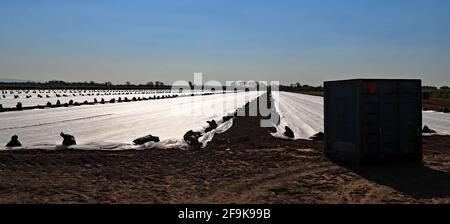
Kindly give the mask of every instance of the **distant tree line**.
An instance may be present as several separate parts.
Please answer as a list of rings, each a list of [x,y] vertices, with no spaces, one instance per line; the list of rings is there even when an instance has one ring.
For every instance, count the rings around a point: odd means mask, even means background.
[[[298,83],[287,85],[280,85],[280,91],[292,92],[303,93],[308,93],[306,94],[314,95],[323,96],[323,88],[322,86],[318,86],[302,85],[301,84],[297,82]]]
[[[103,89],[101,90],[116,89],[118,90],[123,89],[156,89],[165,90],[172,89],[172,85],[167,85],[160,81],[150,81],[145,84],[133,84],[129,81],[125,82],[125,84],[114,84],[110,82],[98,83],[93,81],[77,82],[68,82],[57,80],[53,80],[46,82],[19,82],[15,83],[9,82],[0,82],[0,90],[11,89],[21,90],[24,89]],[[177,86],[174,88],[195,89],[206,89],[206,88],[215,90],[220,91],[220,90],[235,89],[240,91],[249,89],[245,87],[246,82],[240,83],[233,83],[230,87],[222,86],[208,87],[203,85],[197,86],[192,81],[188,81],[189,86]]]
[[[166,85],[162,82],[158,81],[154,82],[149,82],[146,84],[132,84],[131,82],[127,82],[124,84],[114,84],[110,82],[98,83],[93,81],[87,82],[89,81],[81,82],[68,82],[56,80],[45,82],[32,82],[10,83],[11,82],[5,83],[0,83],[0,89],[61,89],[171,89],[171,85]]]
[[[446,90],[450,89],[450,87],[448,86],[442,86],[438,88],[439,87],[431,86],[424,86],[421,88],[425,91],[430,90],[440,90],[438,89],[442,90]]]
[[[423,86],[422,88],[425,98],[438,99],[450,99],[450,88],[447,86],[443,86],[439,88],[438,87],[430,86]]]
[[[280,91],[295,92],[300,93],[304,93],[308,94],[313,95],[323,96],[323,92],[324,90],[322,86],[317,86],[301,85],[301,84],[297,82],[298,83],[287,85],[280,85]],[[427,97],[425,98],[436,99],[450,99],[450,87],[445,85],[445,86],[438,87],[432,86],[423,86],[422,89],[425,94]]]

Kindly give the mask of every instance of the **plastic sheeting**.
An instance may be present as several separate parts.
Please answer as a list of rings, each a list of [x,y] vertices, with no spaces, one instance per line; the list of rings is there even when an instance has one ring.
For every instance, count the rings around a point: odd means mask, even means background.
[[[276,109],[280,117],[280,123],[276,126],[277,132],[274,136],[283,138],[283,134],[285,130],[285,125],[292,129],[295,135],[295,139],[307,139],[313,135],[323,130],[324,125],[323,120],[323,98],[321,97],[285,92],[281,92],[278,94],[273,94],[275,101],[277,101],[276,106],[279,106]]]
[[[434,130],[439,134],[445,135],[449,135],[450,133],[450,114],[446,113],[437,112],[431,111],[425,111],[422,113],[423,117],[423,124]]]
[[[237,109],[260,96],[264,92],[244,92],[233,94],[221,94],[205,96],[178,98],[153,101],[147,101],[64,108],[10,112],[0,113],[0,149],[5,149],[4,145],[9,141],[12,135],[18,135],[23,147],[27,149],[65,149],[61,145],[62,139],[58,133],[63,132],[75,136],[78,145],[70,148],[92,150],[112,150],[135,149],[152,147],[162,148],[181,147],[185,146],[182,137],[188,130],[201,131],[208,126],[206,121],[215,119],[219,124],[218,130],[209,133],[199,140],[205,143],[210,140],[215,132],[222,131],[229,127],[230,123],[221,124],[223,116],[234,113]],[[149,134],[160,137],[161,142],[157,144],[137,147],[129,144],[135,139]]]
[[[22,106],[26,107],[31,106],[46,106],[49,101],[52,105],[56,105],[57,101],[60,101],[61,104],[69,103],[70,99],[75,103],[83,103],[84,101],[93,102],[95,98],[99,102],[103,99],[107,102],[113,99],[118,100],[120,97],[123,101],[126,97],[130,100],[135,97],[136,98],[142,98],[170,96],[176,95],[180,96],[188,96],[192,94],[198,95],[206,93],[212,93],[214,92],[185,91],[181,93],[177,91],[163,90],[157,91],[153,90],[141,91],[126,91],[122,92],[102,91],[87,91],[86,93],[82,92],[74,92],[72,93],[59,90],[54,93],[53,90],[48,93],[31,93],[27,94],[22,92],[16,94],[17,90],[12,94],[9,93],[5,95],[3,94],[0,94],[0,104],[5,108],[15,108],[18,102],[22,103]],[[57,93],[62,97],[55,97]],[[40,95],[44,98],[40,98],[36,95]],[[19,96],[19,98],[14,98],[15,95]],[[31,98],[26,98],[26,96],[31,96]],[[118,94],[116,95],[107,95],[109,94]],[[86,95],[91,93],[91,96]],[[3,98],[4,95],[7,98]],[[65,97],[62,95],[68,95]],[[48,94],[49,98],[46,97]],[[71,95],[75,94],[76,96]]]

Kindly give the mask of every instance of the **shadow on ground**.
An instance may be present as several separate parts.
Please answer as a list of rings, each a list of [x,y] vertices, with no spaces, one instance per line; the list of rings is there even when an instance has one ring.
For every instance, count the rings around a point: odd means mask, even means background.
[[[354,169],[354,171],[363,177],[378,184],[387,186],[399,191],[416,199],[446,198],[450,197],[450,173],[433,169],[423,165],[403,164],[396,164],[394,165],[375,165]]]

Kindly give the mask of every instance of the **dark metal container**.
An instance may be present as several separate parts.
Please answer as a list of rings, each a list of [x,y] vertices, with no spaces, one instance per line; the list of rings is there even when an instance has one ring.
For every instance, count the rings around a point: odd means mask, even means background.
[[[353,164],[359,164],[389,160],[399,160],[422,161],[422,97],[421,80],[356,79],[354,80],[332,81],[324,82],[325,94],[324,100],[325,150],[326,156],[335,161]]]

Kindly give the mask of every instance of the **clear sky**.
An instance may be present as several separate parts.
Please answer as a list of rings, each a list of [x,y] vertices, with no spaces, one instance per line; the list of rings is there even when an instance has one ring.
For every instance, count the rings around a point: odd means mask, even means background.
[[[207,80],[277,80],[283,83],[299,82],[307,84],[320,84],[326,80],[365,77],[422,78],[425,84],[440,85],[450,85],[450,0],[234,0],[30,0],[0,0],[0,78],[10,78],[43,81],[56,79],[71,81],[102,81],[144,83],[157,80],[169,83],[176,80],[191,80],[193,72],[203,72]]]

